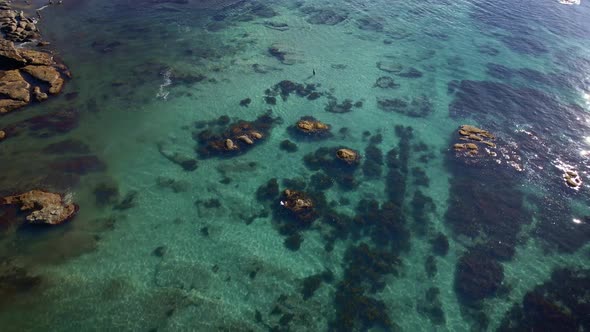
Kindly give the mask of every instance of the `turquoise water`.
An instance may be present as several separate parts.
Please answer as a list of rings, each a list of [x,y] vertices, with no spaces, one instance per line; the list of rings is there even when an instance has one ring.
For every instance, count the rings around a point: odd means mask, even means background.
[[[70,194],[81,209],[73,221],[52,228],[24,225],[5,207],[0,236],[0,321],[5,331],[318,331],[328,330],[469,331],[588,330],[590,210],[587,181],[590,170],[590,47],[590,5],[566,6],[554,1],[427,1],[418,3],[390,1],[166,1],[80,0],[43,8],[39,29],[74,74],[60,97],[0,117],[1,127],[53,112],[68,111],[78,119],[74,130],[43,135],[32,129],[0,143],[0,186],[3,195],[39,188]],[[202,130],[210,129],[220,134],[229,126],[223,119],[253,121],[268,113],[273,120],[263,139],[241,153],[203,154]],[[498,157],[466,157],[452,150],[461,124],[474,124],[495,134]],[[316,220],[298,220],[281,206],[278,192],[258,190],[275,178],[279,188],[305,191],[316,204]],[[331,125],[332,136],[321,139],[299,136],[288,129],[306,115]],[[292,93],[284,99],[271,90],[283,80],[314,85],[318,99]],[[352,148],[362,155],[359,167],[335,166],[333,154],[337,147]],[[55,164],[82,155],[95,155],[88,166],[66,171]],[[579,189],[569,188],[562,177],[566,169],[576,170],[584,182]],[[48,152],[48,145],[66,140],[78,141],[77,149],[63,145]],[[196,159],[197,169],[187,170],[172,161]],[[349,99],[348,112],[335,114],[333,105]],[[379,77],[392,77],[395,85],[377,87]],[[287,138],[298,146],[294,153],[280,147]],[[105,187],[119,193],[108,197]]]

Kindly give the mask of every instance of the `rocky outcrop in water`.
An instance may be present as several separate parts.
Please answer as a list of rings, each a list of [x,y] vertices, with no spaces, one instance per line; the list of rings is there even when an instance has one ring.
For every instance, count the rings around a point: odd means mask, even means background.
[[[45,52],[27,49],[17,49],[12,41],[0,38],[0,114],[7,113],[27,105],[35,100],[40,102],[48,98],[48,95],[55,95],[61,92],[66,79],[70,77],[70,73],[64,64],[54,59],[53,55]]]
[[[44,224],[55,225],[60,224],[70,219],[74,216],[78,209],[76,204],[66,201],[62,195],[40,190],[32,190],[22,194],[2,198],[2,205],[19,205],[21,211],[33,210],[30,214],[26,216],[26,220],[34,224]]]
[[[332,135],[330,131],[331,130],[331,126],[318,120],[313,117],[309,116],[304,116],[293,126],[289,127],[288,131],[296,138],[313,139],[322,139],[331,137]]]
[[[230,118],[224,119],[228,122],[218,123],[224,128],[215,128],[218,130],[213,130],[209,129],[194,133],[193,137],[199,144],[197,151],[200,156],[205,158],[219,155],[232,156],[237,155],[246,151],[264,141],[269,134],[272,127],[276,120],[268,114],[264,114],[253,121],[245,121],[241,120],[234,123],[228,123]],[[223,130],[220,133],[219,129]]]
[[[312,200],[308,195],[303,192],[292,190],[286,189],[283,193],[281,199],[280,204],[285,208],[292,212],[295,217],[303,221],[310,221],[316,218],[316,214],[314,208],[314,204]]]
[[[0,30],[8,40],[16,42],[26,42],[41,38],[40,37],[39,30],[37,29],[35,20],[25,16],[22,11],[18,12],[12,9],[8,3],[8,1],[0,1]]]
[[[356,164],[358,164],[360,158],[359,154],[355,151],[351,149],[346,148],[342,148],[342,149],[337,150],[336,155],[339,159],[351,165]]]

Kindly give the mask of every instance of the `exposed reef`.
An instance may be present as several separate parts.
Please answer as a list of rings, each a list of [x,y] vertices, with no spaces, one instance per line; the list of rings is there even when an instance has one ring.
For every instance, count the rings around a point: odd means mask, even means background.
[[[288,130],[291,135],[296,138],[312,139],[314,140],[327,138],[332,137],[331,126],[318,120],[313,117],[309,116],[304,116],[293,126],[289,127]]]
[[[25,106],[34,101],[40,102],[47,99],[49,95],[55,95],[61,92],[66,79],[70,78],[70,73],[66,66],[49,53],[23,48],[16,48],[12,41],[0,38],[0,95],[2,98],[0,101],[0,115]]]
[[[78,206],[59,194],[37,190],[33,190],[22,194],[4,197],[2,199],[2,204],[7,205],[15,205],[20,206],[20,211],[25,211],[32,210],[32,212],[26,216],[26,220],[33,224],[43,224],[56,225],[72,219],[78,210]]]
[[[241,120],[230,124],[223,120],[219,124],[221,128],[208,129],[194,133],[193,137],[198,143],[197,151],[200,157],[205,158],[216,156],[235,156],[245,152],[264,141],[269,134],[273,125],[277,120],[268,113],[259,117],[253,121],[245,121]],[[229,122],[229,117],[226,121]]]

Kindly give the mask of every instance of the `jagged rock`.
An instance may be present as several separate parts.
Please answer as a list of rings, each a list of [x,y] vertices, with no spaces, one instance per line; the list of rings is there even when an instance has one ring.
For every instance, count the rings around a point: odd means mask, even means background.
[[[320,131],[329,130],[329,126],[319,121],[301,120],[297,122],[297,128],[305,132],[309,132]]]
[[[33,190],[19,195],[4,197],[1,204],[8,205],[19,205],[22,211],[33,210],[25,219],[31,223],[38,224],[46,224],[55,225],[60,224],[70,219],[74,216],[78,209],[76,204],[66,201],[62,195],[38,190]]]
[[[22,11],[18,12],[12,9],[8,3],[4,2],[0,6],[0,30],[3,32],[6,39],[17,42],[27,42],[39,38],[39,32],[32,18],[26,17]]]
[[[64,81],[60,74],[54,67],[48,66],[34,66],[30,65],[22,68],[22,70],[34,77],[49,84],[50,85],[49,92],[51,94],[57,94],[61,91],[63,87]]]
[[[0,96],[5,97],[0,100],[0,114],[9,112],[13,110],[27,105],[30,101],[30,92],[29,94],[30,85],[21,75],[18,70],[10,70],[8,71],[0,72]]]
[[[494,135],[487,131],[471,125],[462,125],[458,131],[459,135],[459,139],[465,141],[470,141],[467,143],[457,143],[453,145],[454,151],[466,151],[466,155],[470,156],[474,156],[478,154],[480,144],[483,147],[494,148],[496,147],[495,143],[488,141],[496,139]],[[489,149],[484,149],[489,155],[495,157],[497,153]]]
[[[402,72],[403,68],[404,67],[400,64],[394,62],[388,61],[380,61],[378,62],[377,63],[377,68],[383,71],[390,73],[397,73],[395,74]]]
[[[17,50],[14,45],[13,42],[0,38],[0,68],[5,69],[14,69],[25,65],[26,61]]]
[[[344,148],[337,150],[336,154],[339,159],[349,164],[355,164],[359,162],[360,157],[358,153],[351,149]]]

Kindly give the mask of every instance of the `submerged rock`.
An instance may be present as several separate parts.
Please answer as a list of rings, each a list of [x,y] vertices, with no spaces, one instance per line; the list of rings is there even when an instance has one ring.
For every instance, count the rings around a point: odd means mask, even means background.
[[[338,24],[347,19],[348,13],[343,10],[327,8],[316,8],[311,6],[309,7],[305,7],[301,9],[302,12],[309,15],[306,20],[308,23],[320,25],[334,25]]]
[[[381,97],[378,97],[377,100],[378,107],[382,110],[388,112],[394,112],[411,117],[425,117],[429,115],[434,112],[434,107],[430,99],[427,96],[423,95],[421,96],[415,97],[410,100],[408,100],[397,98],[390,99]]]
[[[9,196],[2,198],[2,204],[7,205],[19,205],[22,211],[33,210],[25,219],[34,224],[44,224],[55,225],[60,224],[70,219],[74,216],[78,209],[77,205],[66,200],[62,195],[38,190],[33,190],[22,194],[13,196]]]
[[[269,54],[274,57],[278,60],[283,64],[288,65],[292,65],[296,63],[301,62],[301,57],[298,51],[288,46],[278,43],[274,43],[268,49]]]
[[[382,76],[377,79],[375,85],[373,86],[378,87],[384,89],[394,89],[399,87],[399,84],[396,83],[392,77],[386,76]]]

